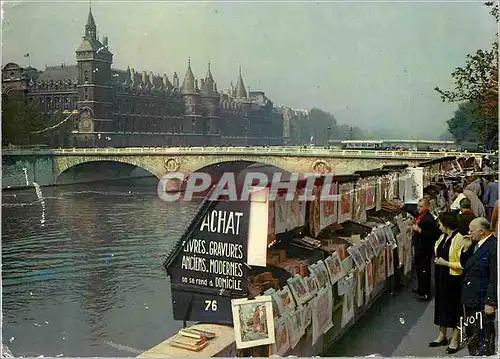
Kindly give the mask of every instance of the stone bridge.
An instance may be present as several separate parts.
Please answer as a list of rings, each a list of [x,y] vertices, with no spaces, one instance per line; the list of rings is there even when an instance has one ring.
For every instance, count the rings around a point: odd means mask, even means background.
[[[298,147],[171,147],[167,148],[91,148],[44,150],[3,150],[4,162],[7,157],[11,163],[16,158],[44,158],[52,163],[52,169],[53,183],[56,184],[59,176],[67,170],[81,164],[103,161],[110,161],[129,164],[144,169],[158,178],[169,172],[191,173],[208,166],[223,162],[234,161],[248,161],[272,165],[288,171],[303,174],[311,172],[318,172],[351,173],[357,170],[377,168],[387,164],[401,164],[416,165],[420,163],[445,156],[468,157],[482,155],[478,154],[455,152],[392,151],[362,150],[346,150],[314,147],[310,148]]]

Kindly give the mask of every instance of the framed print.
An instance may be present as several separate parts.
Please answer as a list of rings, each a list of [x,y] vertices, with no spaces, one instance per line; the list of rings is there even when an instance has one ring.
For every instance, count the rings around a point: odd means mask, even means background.
[[[374,208],[376,204],[376,180],[374,177],[372,177],[366,180],[366,190],[365,192],[366,196],[366,210],[370,210]]]
[[[353,260],[351,256],[347,256],[343,261],[342,259],[342,267],[346,275],[352,270],[354,265]]]
[[[275,319],[275,336],[276,340],[272,351],[274,355],[283,356],[291,349],[289,336],[290,330],[290,325],[288,316],[284,315]]]
[[[388,243],[391,247],[393,249],[397,248],[397,244],[396,239],[394,235],[394,233],[392,229],[392,224],[388,224],[388,225],[384,227],[384,232]]]
[[[250,300],[246,298],[238,299],[232,299],[231,302],[235,335],[237,349],[241,349],[264,345],[275,344],[275,338],[274,319],[272,311],[272,300],[270,296],[261,296]]]
[[[351,246],[346,250],[348,251],[356,266],[358,270],[363,270],[365,266],[365,262],[359,250],[356,246]]]
[[[304,280],[300,275],[296,274],[296,275],[288,279],[287,278],[287,283],[295,299],[298,307],[299,306],[311,299],[311,295],[309,294],[307,286]]]
[[[333,285],[334,284],[345,275],[338,253],[334,252],[328,257],[324,261],[329,274],[330,279],[330,283]]]
[[[324,286],[328,285],[329,283],[329,279],[327,270],[326,266],[323,261],[320,260],[314,264],[310,266],[309,265],[309,270],[313,275],[315,278],[317,282],[318,289],[320,289]]]

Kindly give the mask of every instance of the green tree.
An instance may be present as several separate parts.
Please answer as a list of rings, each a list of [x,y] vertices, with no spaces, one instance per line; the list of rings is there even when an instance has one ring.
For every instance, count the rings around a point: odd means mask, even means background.
[[[443,90],[438,87],[434,88],[441,96],[442,100],[448,102],[459,102],[471,104],[465,106],[471,106],[470,110],[473,115],[468,117],[471,124],[470,129],[473,132],[489,147],[493,146],[498,147],[498,42],[496,39],[489,50],[478,50],[474,55],[468,54],[467,57],[465,67],[457,67],[452,74],[456,87],[452,90]],[[488,2],[484,4],[490,8],[490,12],[498,24],[499,16],[499,12],[498,3]]]
[[[477,133],[473,128],[473,126],[475,119],[475,109],[477,106],[473,103],[463,103],[459,105],[459,107],[454,113],[454,117],[453,117],[447,121],[448,130],[452,135],[455,140],[459,143],[466,142],[464,141],[473,142],[479,140],[479,137]]]
[[[44,128],[48,124],[48,120],[47,116],[41,114],[40,110],[37,107],[19,100],[7,100],[2,101],[2,141],[4,145],[12,144],[13,145],[25,145],[32,144],[40,137],[31,133]]]
[[[314,136],[314,142],[319,145],[326,145],[329,139],[334,139],[336,134],[337,122],[334,116],[327,112],[317,108],[314,108],[309,111],[310,136]]]

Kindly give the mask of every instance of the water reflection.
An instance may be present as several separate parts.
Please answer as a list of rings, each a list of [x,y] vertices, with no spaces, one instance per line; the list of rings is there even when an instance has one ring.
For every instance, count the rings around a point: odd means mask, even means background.
[[[162,202],[156,197],[156,186],[93,186],[41,188],[46,206],[46,222],[43,228],[40,223],[40,208],[34,189],[4,193],[2,209],[3,313],[3,337],[16,339],[8,345],[15,355],[34,355],[55,356],[62,353],[66,356],[137,356],[125,347],[144,349],[151,347],[176,331],[180,324],[173,321],[168,281],[161,265],[162,260],[193,214],[196,203],[179,204]]]

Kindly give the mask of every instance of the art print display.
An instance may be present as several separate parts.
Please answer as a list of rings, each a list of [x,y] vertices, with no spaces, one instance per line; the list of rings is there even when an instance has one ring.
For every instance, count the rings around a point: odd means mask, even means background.
[[[392,224],[389,224],[384,227],[384,233],[387,241],[389,245],[393,249],[395,249],[397,246],[397,242],[392,229]]]
[[[273,355],[283,356],[291,349],[289,335],[290,330],[290,326],[288,316],[283,316],[275,319],[275,336],[276,340],[272,350]]]
[[[342,317],[341,326],[344,327],[354,318],[354,298],[352,290],[350,293],[346,293],[343,297],[342,310]]]
[[[272,300],[270,296],[261,296],[254,299],[241,298],[243,299],[232,299],[231,302],[234,329],[237,349],[241,349],[264,345],[275,344],[275,338],[274,319],[272,310]]]
[[[347,274],[352,271],[352,270],[354,266],[353,260],[351,256],[347,256],[344,260],[340,261],[342,262],[342,267],[345,273]]]
[[[275,218],[275,209],[274,211],[275,205],[275,201],[269,201],[268,204],[268,210],[269,208],[268,215],[268,237],[267,244],[268,242],[268,247],[272,245],[276,240]]]
[[[306,285],[309,293],[313,296],[317,293],[319,288],[318,285],[317,281],[314,275],[312,274],[311,274],[305,278]]]
[[[320,205],[320,199],[321,187],[315,186],[312,191],[312,195],[316,197],[313,202],[312,200],[309,205],[309,225],[315,237],[319,234],[321,230],[320,221],[321,212]]]
[[[335,252],[324,260],[330,278],[330,282],[332,285],[334,284],[345,275],[340,258],[339,259],[338,253]]]
[[[380,211],[382,207],[383,192],[382,189],[382,178],[380,177],[379,176],[376,180],[376,194],[375,205],[376,211]]]
[[[365,266],[365,262],[359,250],[356,246],[351,246],[346,250],[348,251],[358,270],[363,270]]]
[[[405,203],[405,198],[406,180],[407,176],[406,173],[402,173],[399,175],[398,192],[398,196],[399,200]]]
[[[367,241],[372,249],[376,257],[377,256],[378,256],[380,249],[380,247],[378,243],[378,239],[373,231],[367,236]]]
[[[394,256],[393,249],[389,247],[386,247],[386,253],[387,273],[387,277],[394,275]]]
[[[362,222],[366,222],[366,183],[363,179],[359,179],[355,187],[355,193],[353,217],[355,221]]]
[[[423,167],[415,167],[413,168],[407,168],[406,171],[407,176],[406,180],[405,193],[404,197],[405,199],[405,203],[414,204],[418,203],[418,202],[423,196]]]
[[[297,190],[293,200],[290,204],[289,229],[294,229],[299,227],[303,227],[305,225],[306,215],[306,210],[307,202],[299,200],[304,197],[305,189],[303,188]]]
[[[339,207],[338,219],[338,223],[342,223],[352,219],[353,208],[354,196],[354,185],[351,183],[344,183],[339,185],[340,202]]]
[[[366,198],[366,204],[365,206],[366,210],[370,210],[374,208],[376,205],[376,179],[372,177],[373,178],[369,178],[366,182],[366,188],[365,192]]]
[[[286,313],[295,309],[295,303],[290,290],[288,286],[285,286],[276,292],[276,300],[278,304],[280,316]]]
[[[312,305],[310,301],[303,306],[302,313],[302,324],[305,330],[311,323],[312,321]]]
[[[322,288],[324,286],[329,285],[329,281],[328,272],[326,266],[324,262],[320,260],[312,265],[309,266],[309,270],[314,277],[316,279],[318,288]]]
[[[363,306],[364,304],[364,272],[356,271],[356,294],[357,304],[358,308]]]
[[[406,274],[410,273],[410,272],[412,268],[412,247],[411,242],[407,242],[405,246],[404,257],[404,273]]]
[[[371,259],[369,258],[368,257],[368,251],[364,242],[361,242],[356,246],[361,254],[362,257],[364,261],[367,261]]]
[[[372,262],[368,262],[366,266],[365,271],[365,288],[366,300],[368,300],[368,298],[373,290],[374,285],[373,270],[373,266]]]
[[[298,306],[302,304],[311,299],[312,297],[308,291],[307,285],[304,280],[300,275],[296,274],[296,275],[288,279],[287,278],[287,283],[290,288],[293,295]]]
[[[375,269],[376,267],[376,274],[374,282],[374,284],[377,284],[385,280],[386,276],[386,271],[387,267],[386,260],[386,246],[379,254],[379,255],[376,260],[376,264]]]
[[[276,199],[274,202],[275,224],[275,233],[277,234],[286,232],[289,228],[288,227],[288,221],[289,213],[290,201],[286,201],[286,195],[277,195]]]
[[[274,288],[270,288],[263,292],[263,296],[264,295],[270,296],[272,300],[273,314],[275,318],[279,316],[280,314],[280,307],[279,303],[281,300],[277,294],[276,290]]]
[[[315,298],[311,301],[312,309],[312,345],[315,345],[317,341],[323,333],[325,333],[333,327],[332,315],[333,307],[333,298],[332,291],[330,287],[322,287]]]
[[[320,200],[320,231],[334,223],[337,223],[338,219],[338,200],[327,201],[325,200]],[[333,196],[338,194],[338,183],[335,182],[331,184],[329,191],[329,195]]]
[[[378,249],[379,247],[379,253],[386,245],[385,231],[382,229],[384,228],[377,228],[373,230],[373,233],[377,239]]]
[[[290,345],[292,349],[295,348],[304,334],[304,327],[302,324],[302,314],[303,308],[298,308],[298,309],[288,314],[289,318],[290,326],[289,338],[290,336]]]
[[[398,267],[399,268],[404,265],[405,261],[405,234],[403,233],[401,233],[396,236],[397,244],[398,242],[398,247],[397,247],[399,263],[397,263]]]
[[[353,292],[355,285],[355,272],[351,272],[346,276],[341,279],[337,282],[337,294],[340,296]]]
[[[367,254],[366,260],[372,260],[376,255],[373,248],[368,239],[368,237],[363,240],[362,239],[362,244],[363,244],[366,250],[366,256]]]

